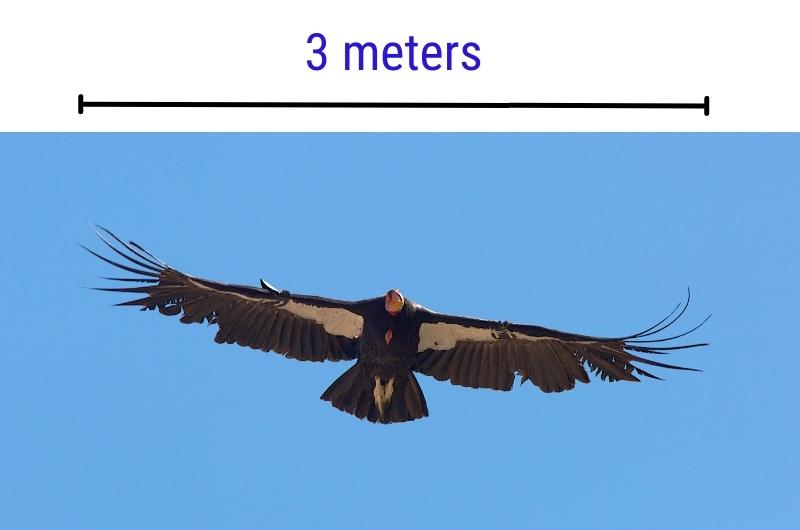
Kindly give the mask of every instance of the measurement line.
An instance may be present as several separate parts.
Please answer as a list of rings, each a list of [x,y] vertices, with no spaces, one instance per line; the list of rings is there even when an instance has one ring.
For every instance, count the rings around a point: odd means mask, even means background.
[[[85,101],[83,94],[78,94],[78,113],[82,115],[87,107],[122,108],[352,108],[423,109],[539,109],[543,108],[556,109],[701,109],[706,117],[710,115],[710,98],[706,95],[702,103],[688,103],[646,102],[642,103],[620,102],[615,103],[609,102],[329,102],[307,101],[302,102],[282,101],[253,102],[249,101]]]

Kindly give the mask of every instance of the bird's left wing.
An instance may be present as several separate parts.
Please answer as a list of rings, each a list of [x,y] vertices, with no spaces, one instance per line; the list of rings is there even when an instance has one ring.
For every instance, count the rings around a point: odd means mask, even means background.
[[[673,337],[649,339],[672,325],[683,313],[688,303],[688,297],[685,306],[673,317],[681,304],[665,319],[647,330],[627,337],[603,338],[566,333],[542,327],[439,314],[420,307],[417,312],[420,320],[418,356],[412,369],[442,381],[449,379],[453,384],[471,387],[510,390],[518,373],[524,382],[528,379],[545,392],[558,392],[574,388],[575,381],[590,382],[585,366],[605,380],[619,380],[638,381],[637,375],[658,378],[634,363],[674,369],[689,370],[693,369],[658,362],[637,354],[664,354],[673,350],[703,346],[699,343],[679,346],[666,345],[665,342],[684,336],[697,328]]]
[[[97,235],[115,254],[124,258],[124,262],[114,261],[85,247],[91,254],[116,267],[136,275],[132,278],[105,278],[114,281],[140,283],[145,285],[129,287],[97,288],[101,290],[143,295],[139,298],[118,304],[122,306],[138,306],[172,316],[182,314],[180,321],[184,323],[203,323],[216,324],[219,328],[214,341],[221,343],[237,344],[266,351],[271,350],[291,358],[314,361],[355,359],[357,355],[356,340],[362,333],[363,321],[358,302],[348,302],[319,297],[290,294],[286,291],[280,292],[262,280],[262,288],[221,283],[192,276],[173,269],[133,242],[124,242],[108,230],[101,228]]]

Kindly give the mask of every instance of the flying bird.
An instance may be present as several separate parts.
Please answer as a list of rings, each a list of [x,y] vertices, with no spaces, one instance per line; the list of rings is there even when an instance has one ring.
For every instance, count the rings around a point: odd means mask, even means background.
[[[639,381],[638,376],[660,379],[641,365],[680,370],[698,370],[659,362],[643,356],[703,346],[707,343],[674,345],[670,342],[690,334],[708,320],[683,333],[657,339],[682,316],[689,302],[689,297],[656,325],[636,334],[613,338],[586,336],[537,326],[443,314],[428,309],[405,297],[398,289],[390,289],[385,295],[358,301],[343,301],[316,296],[300,295],[277,289],[262,279],[259,287],[221,283],[189,275],[174,269],[131,240],[127,243],[105,228],[95,227],[98,236],[114,254],[111,259],[82,245],[87,251],[107,263],[136,276],[103,278],[135,286],[95,289],[137,295],[135,299],[117,304],[156,311],[169,316],[179,316],[182,323],[206,323],[218,326],[214,341],[274,352],[302,361],[356,361],[320,397],[335,407],[354,416],[378,423],[406,422],[428,416],[428,408],[415,372],[457,385],[510,391],[518,375],[546,392],[560,392],[590,381],[587,370],[607,381]]]

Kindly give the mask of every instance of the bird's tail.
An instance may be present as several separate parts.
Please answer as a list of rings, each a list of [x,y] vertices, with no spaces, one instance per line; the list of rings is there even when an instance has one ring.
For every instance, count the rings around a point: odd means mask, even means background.
[[[322,394],[321,399],[328,401],[335,407],[356,417],[378,423],[392,423],[409,421],[428,416],[428,412],[425,398],[413,373],[409,372],[403,375],[388,379],[371,376],[363,364],[358,362],[343,374]]]

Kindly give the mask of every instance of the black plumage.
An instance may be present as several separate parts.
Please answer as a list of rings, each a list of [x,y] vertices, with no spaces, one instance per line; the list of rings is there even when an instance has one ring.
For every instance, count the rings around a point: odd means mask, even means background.
[[[210,323],[219,327],[214,341],[281,353],[290,358],[307,361],[357,361],[320,396],[339,409],[372,422],[387,423],[409,421],[429,415],[426,402],[414,373],[420,373],[457,385],[508,391],[518,375],[548,393],[572,389],[576,382],[589,383],[587,369],[607,381],[639,381],[639,376],[658,378],[640,365],[683,370],[693,369],[659,362],[643,356],[705,346],[705,342],[673,346],[667,344],[696,330],[702,323],[689,331],[669,337],[657,338],[685,313],[689,298],[659,323],[638,334],[613,339],[567,333],[542,327],[439,314],[420,306],[393,289],[384,296],[353,302],[281,292],[262,279],[259,287],[227,284],[202,279],[177,271],[135,243],[125,242],[103,227],[96,234],[121,262],[84,247],[87,251],[107,263],[135,275],[131,277],[112,277],[107,280],[122,282],[127,286],[97,289],[131,294],[137,297],[116,305],[137,307],[179,317],[182,323]]]

